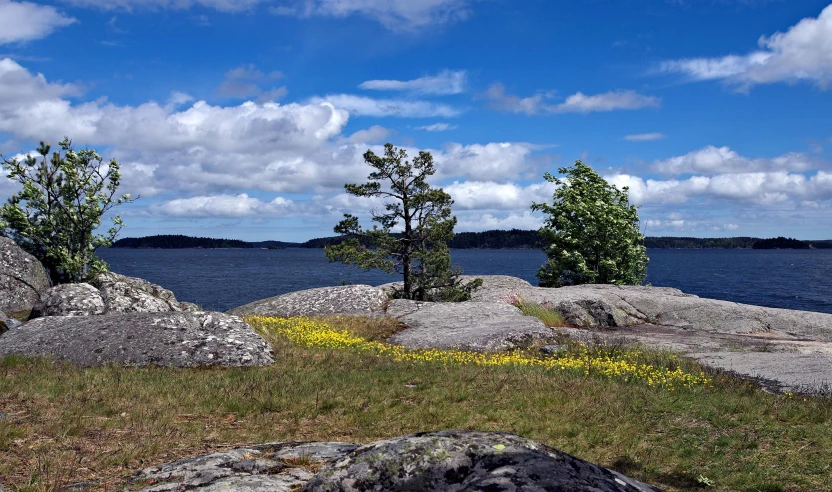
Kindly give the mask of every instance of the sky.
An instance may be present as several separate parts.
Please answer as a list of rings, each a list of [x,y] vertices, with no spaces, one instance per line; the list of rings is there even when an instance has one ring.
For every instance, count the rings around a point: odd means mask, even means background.
[[[617,187],[629,186],[630,201],[640,206],[641,230],[649,236],[832,238],[832,4],[827,0],[85,0],[32,1],[0,0],[0,153],[8,160],[32,152],[40,139],[56,144],[67,135],[77,148],[95,148],[105,160],[117,159],[123,175],[120,191],[141,198],[117,209],[126,224],[121,237],[174,234],[256,240],[298,241],[334,235],[332,229],[345,213],[355,213],[369,226],[368,214],[381,203],[344,194],[344,183],[364,183],[371,169],[361,158],[368,148],[379,154],[388,141],[413,155],[424,149],[433,155],[437,171],[430,181],[453,196],[458,231],[541,227],[544,217],[529,210],[532,202],[551,201],[554,188],[542,178],[580,159]],[[0,175],[0,200],[5,201],[18,188]]]

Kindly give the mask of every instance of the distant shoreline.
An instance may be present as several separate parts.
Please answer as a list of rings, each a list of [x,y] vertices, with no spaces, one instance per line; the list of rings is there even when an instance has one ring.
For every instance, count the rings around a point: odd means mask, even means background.
[[[270,249],[275,250],[289,248],[318,249],[339,243],[345,239],[341,236],[312,239],[304,242],[264,241],[247,241],[232,239],[193,237],[181,235],[157,235],[144,237],[120,239],[113,244],[113,248],[148,249]],[[817,240],[805,241],[782,237],[767,239],[751,237],[716,238],[668,237],[646,237],[643,243],[647,249],[832,249],[832,240]],[[469,232],[457,233],[449,243],[450,249],[540,249],[540,240],[537,231],[515,230],[496,230],[473,233]]]

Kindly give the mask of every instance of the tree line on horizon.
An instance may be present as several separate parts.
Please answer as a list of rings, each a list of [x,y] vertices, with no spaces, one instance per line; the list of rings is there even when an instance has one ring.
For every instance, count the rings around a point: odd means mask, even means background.
[[[302,248],[319,249],[338,244],[345,239],[341,236],[310,239],[304,242],[262,241],[246,241],[233,239],[198,237],[193,237],[182,235],[156,235],[136,238],[123,238],[113,242],[113,247],[120,248],[152,249],[225,248]],[[832,249],[832,240],[818,240],[804,241],[782,237],[767,239],[752,237],[707,238],[684,237],[645,237],[644,246],[649,249]],[[526,230],[512,229],[456,233],[448,244],[451,249],[539,249],[541,239],[537,230]]]

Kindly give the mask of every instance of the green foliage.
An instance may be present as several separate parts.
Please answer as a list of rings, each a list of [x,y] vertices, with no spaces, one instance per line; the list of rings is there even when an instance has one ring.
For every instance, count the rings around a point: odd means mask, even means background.
[[[425,179],[435,173],[432,154],[422,151],[412,161],[408,161],[406,152],[387,142],[383,158],[368,150],[364,155],[365,162],[375,169],[368,177],[369,181],[363,184],[345,184],[346,193],[360,197],[385,199],[384,212],[372,211],[372,220],[377,223],[370,229],[362,229],[356,216],[347,213],[333,230],[350,238],[342,243],[325,247],[328,259],[358,266],[366,270],[375,269],[403,275],[403,288],[395,293],[395,297],[417,300],[460,301],[470,299],[471,292],[482,283],[480,279],[466,283],[461,282],[459,268],[451,265],[450,252],[447,243],[452,237],[456,219],[451,213],[452,198],[440,188],[432,188]],[[403,230],[401,234],[391,234],[391,230],[399,225]]]
[[[109,270],[106,263],[94,255],[98,247],[110,245],[124,224],[119,216],[112,218],[113,226],[104,234],[95,234],[103,215],[116,205],[131,202],[130,194],[116,197],[121,178],[118,161],[112,160],[106,165],[93,148],[74,152],[70,140],[66,139],[59,144],[61,151],[50,153],[50,145],[41,141],[37,151],[40,157],[28,156],[23,161],[3,158],[2,163],[8,178],[21,184],[22,190],[10,197],[8,203],[0,207],[0,230],[40,260],[50,273],[53,283],[83,282],[96,274]]]
[[[553,196],[553,204],[534,203],[531,208],[549,215],[540,231],[548,261],[538,272],[541,286],[552,287],[583,284],[638,284],[644,281],[648,259],[643,245],[644,237],[639,230],[637,207],[629,204],[627,186],[620,190],[607,182],[593,170],[580,161],[576,161],[573,167],[559,169],[559,173],[566,176],[565,181],[546,173],[545,179],[559,186]]]

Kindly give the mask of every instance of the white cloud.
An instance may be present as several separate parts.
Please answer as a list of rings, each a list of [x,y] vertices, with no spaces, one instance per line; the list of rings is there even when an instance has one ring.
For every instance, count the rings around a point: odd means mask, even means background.
[[[804,171],[816,168],[820,160],[798,153],[791,153],[768,159],[752,159],[741,156],[736,152],[725,146],[721,147],[708,146],[684,155],[658,161],[653,164],[653,168],[659,172],[671,174],[701,173],[708,174],[733,173],[747,173],[757,171]]]
[[[529,170],[529,157],[536,147],[532,144],[503,142],[499,143],[477,144],[464,145],[457,143],[449,143],[443,150],[431,152],[436,162],[439,175],[444,178],[455,177],[469,177],[479,180],[500,180],[515,177]]]
[[[455,71],[445,70],[434,76],[426,76],[411,80],[406,81],[392,80],[372,80],[366,81],[359,85],[359,88],[370,90],[399,91],[407,91],[422,94],[451,95],[465,92],[466,78],[466,71]]]
[[[661,133],[645,133],[643,134],[638,134],[628,135],[624,137],[624,140],[634,142],[640,142],[661,140],[667,137]]]
[[[825,200],[832,198],[832,173],[817,171],[813,176],[807,177],[801,174],[777,171],[749,173],[723,174],[712,176],[695,176],[682,180],[653,180],[625,174],[618,174],[604,177],[611,183],[621,188],[625,186],[629,187],[630,201],[636,204],[677,204],[700,200],[718,199],[743,204],[768,205],[784,205],[793,206],[804,201]]]
[[[49,83],[42,74],[33,75],[10,58],[0,59],[0,108],[0,112],[15,107],[19,107],[31,104],[36,104],[46,100],[56,100],[65,96],[74,96],[80,94],[80,88],[72,84],[63,84]]]
[[[248,10],[270,0],[62,0],[66,3],[80,7],[96,8],[106,10],[123,10],[130,11],[142,9],[160,9],[185,10],[196,6],[213,9],[223,12],[239,12]]]
[[[456,231],[461,232],[474,232],[499,229],[504,230],[516,229],[525,230],[535,230],[540,229],[543,225],[543,218],[526,211],[521,214],[516,213],[512,213],[502,217],[495,216],[491,214],[483,214],[478,216],[466,215],[459,218]]]
[[[386,139],[390,133],[390,130],[379,125],[375,125],[369,128],[357,131],[350,135],[347,139],[348,142],[358,144],[375,143],[380,142]]]
[[[453,125],[446,123],[436,123],[434,124],[416,127],[417,130],[423,130],[429,132],[439,132],[458,129],[458,125]]]
[[[375,99],[367,97],[345,94],[336,94],[323,97],[315,97],[310,100],[311,104],[327,102],[352,114],[360,116],[413,118],[428,117],[453,117],[459,115],[460,111],[447,105],[424,101],[418,101],[394,99]]]
[[[533,96],[523,98],[513,95],[507,94],[503,85],[495,82],[483,95],[490,107],[498,110],[519,113],[531,114],[546,113],[577,113],[606,112],[618,110],[632,110],[660,106],[661,98],[643,95],[631,90],[619,90],[593,95],[589,95],[579,92],[569,96],[561,104],[552,104],[545,102],[553,97],[552,93],[539,93]]]
[[[529,208],[533,202],[544,202],[551,201],[555,188],[552,183],[544,182],[531,184],[527,186],[521,186],[514,183],[504,183],[473,181],[462,182],[456,181],[442,188],[453,197],[455,209],[468,210],[521,210]]]
[[[579,92],[568,97],[564,103],[555,106],[554,112],[577,112],[581,113],[596,112],[605,112],[617,110],[632,110],[650,107],[658,107],[661,101],[658,97],[643,95],[631,90],[620,90],[618,91],[612,91],[600,94],[589,96]]]
[[[45,38],[57,29],[78,22],[74,18],[66,16],[58,11],[55,7],[28,2],[18,2],[10,0],[0,0],[0,45],[9,43],[22,42]]]
[[[305,18],[316,16],[343,17],[354,15],[360,15],[379,22],[389,30],[413,30],[424,27],[451,23],[466,19],[471,13],[468,0],[307,0],[301,4],[297,2],[288,2],[270,9],[273,14],[294,16]]]
[[[293,211],[294,203],[290,200],[279,197],[267,202],[243,193],[236,195],[222,195],[200,196],[170,200],[153,207],[151,211],[158,214],[173,217],[213,217],[236,218],[254,216],[284,216]]]
[[[763,36],[758,41],[761,50],[744,55],[731,55],[715,58],[690,58],[667,61],[659,66],[659,71],[684,74],[695,80],[706,80],[723,79],[743,90],[755,85],[782,82],[812,81],[824,89],[832,82],[832,4],[823,9],[817,18],[805,18],[784,32],[778,32],[769,37]]]

